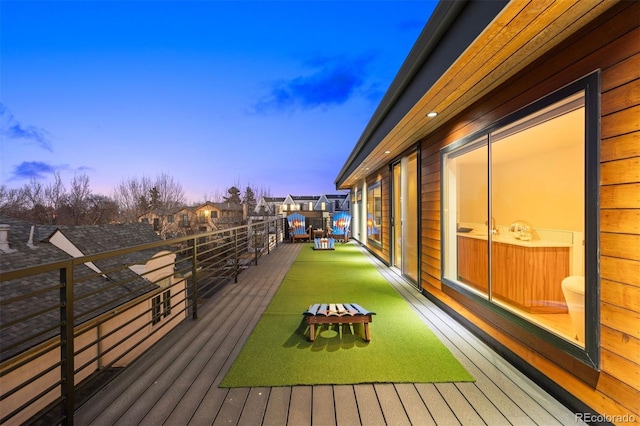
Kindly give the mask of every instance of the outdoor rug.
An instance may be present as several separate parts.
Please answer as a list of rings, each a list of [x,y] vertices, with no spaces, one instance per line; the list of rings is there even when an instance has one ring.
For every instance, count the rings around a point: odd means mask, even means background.
[[[355,244],[337,244],[335,251],[314,251],[309,243],[302,249],[229,371],[219,387],[267,387],[301,385],[375,383],[421,383],[474,381],[474,379],[366,257]],[[302,314],[313,303],[355,303],[376,313],[370,326],[371,342],[365,342],[359,334],[354,334],[346,327],[323,325],[313,342],[308,341],[308,328]]]

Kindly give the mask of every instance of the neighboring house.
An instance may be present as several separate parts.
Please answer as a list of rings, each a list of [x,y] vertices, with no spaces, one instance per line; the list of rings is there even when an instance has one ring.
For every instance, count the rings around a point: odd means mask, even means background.
[[[397,268],[422,293],[484,339],[519,368],[578,413],[600,413],[605,422],[634,423],[640,419],[640,242],[640,179],[640,2],[542,1],[440,2],[336,179],[336,188],[354,193],[352,235],[383,261]]]
[[[75,382],[79,382],[109,364],[118,367],[127,365],[186,317],[185,280],[174,276],[175,255],[161,246],[156,248],[88,261],[73,267],[73,284],[76,366]],[[0,334],[1,412],[6,415],[59,380],[59,371],[54,367],[60,357],[59,339],[60,269],[47,271],[5,281],[0,284]],[[148,224],[141,223],[118,225],[78,226],[49,226],[33,225],[8,217],[0,216],[0,238],[1,274],[39,266],[45,270],[47,264],[161,241]],[[10,423],[22,423],[60,395],[59,387],[54,387],[38,401],[11,418]],[[23,385],[23,378],[51,368],[51,372],[11,394],[13,390]]]
[[[270,219],[277,217],[285,217],[294,212],[299,212],[307,218],[307,226],[311,226],[316,229],[325,229],[331,225],[331,219],[334,213],[342,211],[350,211],[350,199],[348,194],[325,194],[317,196],[296,196],[289,194],[284,197],[261,197],[256,206],[252,215],[252,219],[256,221]]]
[[[252,214],[262,216],[287,216],[291,211],[310,212],[325,212],[332,213],[340,211],[350,211],[350,200],[348,194],[325,194],[318,196],[294,196],[289,194],[284,197],[261,197],[256,206]]]
[[[245,220],[244,208],[242,204],[207,202],[194,208],[197,220],[198,228],[198,232],[206,232],[239,226],[243,225]]]
[[[138,217],[138,222],[147,223],[151,225],[154,232],[163,239],[167,239],[194,234],[194,229],[197,229],[197,223],[196,214],[193,209],[186,207],[180,207],[168,212],[152,211]]]
[[[147,223],[151,224],[154,231],[164,239],[168,239],[188,235],[192,235],[198,233],[204,233],[243,225],[246,218],[244,210],[244,205],[240,204],[206,202],[202,204],[194,207],[182,207],[170,212],[151,211],[138,217],[139,222]]]
[[[253,212],[251,212],[251,216],[262,218],[272,218],[280,216],[282,213],[282,209],[281,207],[285,197],[261,197],[258,201],[255,208]]]

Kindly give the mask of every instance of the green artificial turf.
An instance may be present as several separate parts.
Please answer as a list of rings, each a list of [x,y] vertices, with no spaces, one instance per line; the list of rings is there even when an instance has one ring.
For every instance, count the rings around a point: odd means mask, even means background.
[[[337,244],[335,251],[314,251],[311,245],[305,245],[223,381],[219,387],[266,387],[300,385],[334,384],[473,381],[473,378],[423,322],[407,303],[390,285],[354,244]],[[308,340],[308,330],[302,314],[313,303],[356,303],[371,311],[376,312],[370,325],[371,341],[367,343],[359,336],[346,329],[339,330],[337,326],[323,326],[313,343]]]

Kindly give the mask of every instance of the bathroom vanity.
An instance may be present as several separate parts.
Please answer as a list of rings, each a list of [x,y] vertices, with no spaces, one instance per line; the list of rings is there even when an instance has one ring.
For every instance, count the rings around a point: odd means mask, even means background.
[[[566,303],[562,292],[561,283],[564,278],[569,275],[571,244],[542,240],[522,241],[507,235],[492,235],[491,253],[492,265],[491,271],[492,298],[506,302],[532,313],[561,313],[567,311]],[[458,262],[458,279],[484,293],[488,293],[488,235],[472,233],[459,233],[457,238]]]

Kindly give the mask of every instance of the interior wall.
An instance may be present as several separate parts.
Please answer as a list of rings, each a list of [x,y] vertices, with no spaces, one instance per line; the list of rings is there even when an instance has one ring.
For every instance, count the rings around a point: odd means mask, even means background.
[[[493,187],[492,210],[497,225],[507,226],[517,220],[524,220],[536,228],[577,231],[582,233],[584,229],[583,204],[584,206],[583,163],[584,154],[581,146],[574,145],[561,147],[555,150],[528,156],[525,160],[505,161],[494,165],[492,171],[492,183]],[[484,223],[487,219],[487,175],[486,164],[468,164],[459,169],[458,179],[465,191],[459,199],[461,222]],[[544,202],[540,200],[544,192]]]
[[[492,206],[497,225],[507,225],[518,220],[525,220],[535,228],[566,230],[584,232],[584,143],[582,143],[530,156],[524,161],[504,162],[494,165],[492,182],[493,188]],[[539,199],[544,192],[544,200]]]

